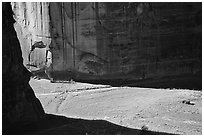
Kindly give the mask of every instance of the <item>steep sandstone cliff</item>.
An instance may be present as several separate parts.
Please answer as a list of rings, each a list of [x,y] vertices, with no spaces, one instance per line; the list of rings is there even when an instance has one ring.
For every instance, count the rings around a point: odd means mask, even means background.
[[[18,33],[21,43],[23,54],[28,49],[30,41],[24,35],[28,33],[26,28],[34,28],[29,30],[32,39],[41,40],[45,43],[50,46],[53,56],[53,72],[61,72],[67,76],[74,71],[77,75],[73,76],[77,79],[90,79],[95,78],[99,79],[111,77],[111,79],[116,78],[139,79],[185,74],[193,74],[200,73],[201,71],[202,26],[202,13],[202,3],[139,3],[135,2],[115,3],[107,3],[103,2],[99,3],[75,3],[65,2],[63,3],[24,3],[24,7],[18,5],[23,5],[23,3],[16,3],[15,13],[24,13],[24,15],[19,14],[18,23],[23,16],[24,22],[37,22],[38,26],[33,26],[32,23],[19,23],[24,33]],[[40,68],[45,64],[45,50],[36,50],[33,54],[31,63]],[[25,38],[28,43],[23,44]],[[28,16],[39,15],[32,18]]]

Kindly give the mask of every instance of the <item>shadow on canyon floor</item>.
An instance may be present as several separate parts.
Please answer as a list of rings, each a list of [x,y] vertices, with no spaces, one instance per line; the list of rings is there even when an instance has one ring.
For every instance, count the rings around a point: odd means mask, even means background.
[[[201,90],[202,88],[202,74],[198,75],[188,75],[170,76],[154,78],[150,78],[138,80],[126,80],[122,79],[110,80],[82,80],[79,82],[83,82],[95,84],[107,84],[116,87],[125,86],[132,87],[151,88],[163,88],[168,89],[166,88],[173,89],[186,89],[197,90]]]
[[[74,79],[74,81],[79,82],[89,83],[94,84],[99,84],[110,85],[114,87],[118,87],[125,86],[133,87],[152,88],[157,88],[182,89],[201,90],[202,90],[202,72],[200,72],[196,74],[185,74],[169,76],[158,77],[141,79],[135,79],[119,78],[109,77],[105,78],[104,76],[103,78],[95,77],[93,80],[93,76],[83,76],[82,78],[78,79]],[[64,78],[61,77],[70,77],[70,75],[68,74],[63,73],[55,76],[59,77],[60,84],[62,82]],[[42,71],[40,72],[35,72],[39,77],[44,79],[48,79],[47,75],[43,72]]]
[[[3,135],[7,134],[11,135],[13,134],[17,135],[21,134],[28,135],[88,135],[138,135],[173,135],[173,134],[161,132],[148,131],[144,130],[135,129],[129,128],[114,124],[104,120],[89,120],[81,119],[69,118],[62,116],[54,115],[50,114],[46,114],[44,118],[38,122],[32,123],[32,124],[21,127],[10,128],[10,129],[4,132],[3,131]]]

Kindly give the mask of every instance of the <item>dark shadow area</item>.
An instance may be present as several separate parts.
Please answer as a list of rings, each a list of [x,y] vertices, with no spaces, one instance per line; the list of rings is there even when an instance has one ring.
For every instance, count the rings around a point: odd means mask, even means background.
[[[33,78],[35,76],[41,79],[49,79],[47,75],[48,74],[46,74],[44,69],[38,69],[40,70],[32,71],[31,71]]]
[[[198,74],[192,75],[188,74],[190,75],[183,75],[169,76],[153,78],[142,79],[138,80],[130,79],[118,79],[100,80],[78,80],[78,82],[82,82],[94,84],[107,84],[115,87],[126,86],[133,87],[152,88],[163,88],[168,89],[166,88],[173,89],[185,89],[198,90],[202,90],[202,74]]]
[[[69,118],[62,116],[54,115],[50,114],[46,114],[43,119],[34,123],[25,126],[19,127],[19,126],[11,128],[6,131],[3,131],[3,135],[21,134],[28,135],[87,135],[85,134],[94,135],[117,135],[115,134],[124,135],[173,135],[173,134],[161,132],[148,131],[136,129],[129,128],[117,125],[104,120],[89,120],[81,119]]]
[[[112,77],[106,78],[107,77],[88,76],[82,79],[81,78],[75,79],[73,78],[74,81],[78,82],[94,84],[99,84],[110,85],[114,87],[118,87],[125,86],[133,87],[152,88],[161,88],[168,89],[166,88],[173,89],[185,89],[198,90],[202,90],[202,72],[200,72],[196,74],[185,74],[169,76],[158,77],[141,79],[131,79],[120,77],[122,78],[116,78]],[[64,79],[64,83],[65,83],[72,78],[71,74],[67,74],[63,73],[64,74],[55,75],[55,82],[58,83],[62,83]],[[45,71],[41,71],[37,72],[36,70],[35,75],[36,75],[40,78],[44,79],[48,79],[47,75],[43,72]]]
[[[170,135],[169,133],[149,131],[129,128],[117,125],[104,120],[91,120],[68,118],[63,116],[59,116],[55,115],[45,114],[40,103],[35,96],[34,92],[30,87],[28,83],[31,74],[27,71],[23,65],[23,61],[21,47],[17,37],[16,32],[13,27],[15,21],[13,18],[13,14],[10,3],[3,3],[2,13],[2,30],[3,34],[2,41],[2,57],[3,63],[2,71],[3,75],[2,82],[3,80],[2,87],[2,123],[3,135],[14,134],[14,135],[19,134],[48,135],[67,135],[72,134],[83,135],[87,134],[96,135],[114,134],[133,135]],[[94,83],[107,84],[114,86],[141,86],[146,87],[155,85],[159,86],[159,87],[165,83],[163,78],[159,81],[155,83],[150,83],[156,80],[149,80],[150,82],[143,80],[136,81],[120,79],[106,80],[102,80],[101,81],[99,77],[98,80],[92,80],[88,81],[76,79],[75,81]],[[200,86],[200,83],[196,81],[197,77],[195,79],[186,77],[181,77],[188,80],[184,82],[185,88],[191,84],[195,86],[194,82]],[[42,74],[42,78],[47,78],[42,68],[38,73]],[[69,79],[76,76],[69,75],[69,71],[67,75],[62,74]],[[174,78],[172,83],[179,83]],[[167,78],[167,86],[168,84],[169,77]],[[24,15],[27,15],[26,11]],[[86,79],[90,79],[87,76]],[[175,85],[173,84],[173,85],[175,89]],[[200,81],[200,74],[199,79]]]

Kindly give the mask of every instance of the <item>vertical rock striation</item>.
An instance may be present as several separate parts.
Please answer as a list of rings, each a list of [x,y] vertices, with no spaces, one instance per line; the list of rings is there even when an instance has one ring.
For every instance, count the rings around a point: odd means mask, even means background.
[[[51,41],[49,29],[49,13],[48,6],[49,8],[49,3],[45,2],[12,2],[12,9],[14,13],[14,18],[16,22],[14,26],[15,29],[21,46],[23,59],[23,64],[30,70],[35,70],[37,66],[38,68],[42,68],[45,64],[46,60],[46,49],[44,48],[41,49],[37,48],[30,54],[30,61],[28,58],[31,48],[32,45],[36,42],[42,41],[47,47],[49,46]],[[36,67],[30,67],[32,66],[36,66]]]
[[[14,3],[13,9],[15,13],[18,26],[16,29],[22,47],[24,62],[27,62],[27,54],[30,49],[30,39],[38,41],[42,41],[50,47],[53,56],[52,61],[53,72],[58,78],[60,73],[65,77],[70,77],[66,74],[73,72],[76,74],[76,79],[106,79],[111,77],[111,79],[117,78],[126,79],[145,79],[159,77],[174,76],[183,74],[196,75],[200,75],[202,66],[202,3],[191,2],[189,3],[168,3],[164,2],[154,3],[128,2],[108,3],[102,2],[98,3],[90,2],[85,3],[77,2],[65,2],[61,3],[57,2],[47,3],[42,2],[38,3],[34,2],[30,3],[21,2],[19,3]],[[40,68],[45,64],[45,51],[36,50],[32,56],[31,64],[33,64]]]

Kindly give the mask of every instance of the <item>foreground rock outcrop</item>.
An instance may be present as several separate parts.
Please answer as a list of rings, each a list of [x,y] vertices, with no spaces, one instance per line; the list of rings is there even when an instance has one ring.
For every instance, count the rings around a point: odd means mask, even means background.
[[[38,120],[44,116],[44,111],[38,99],[36,98],[34,93],[28,82],[29,82],[31,73],[23,66],[23,61],[22,54],[19,42],[15,31],[13,25],[15,22],[13,18],[13,14],[10,3],[3,3],[2,6],[2,80],[2,110],[3,134],[8,134],[12,133],[13,128],[21,126],[25,126],[25,125]]]

